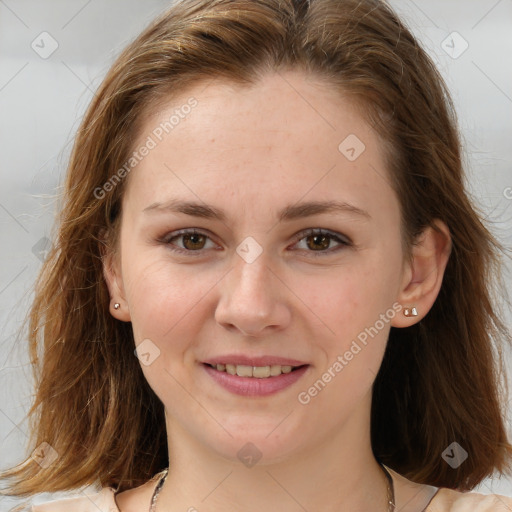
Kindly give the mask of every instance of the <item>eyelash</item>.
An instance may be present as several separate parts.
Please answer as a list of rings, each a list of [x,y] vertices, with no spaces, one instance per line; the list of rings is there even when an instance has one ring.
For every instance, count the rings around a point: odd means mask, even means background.
[[[333,249],[335,250],[330,249],[318,251],[306,250],[313,257],[319,257],[332,254],[339,251],[344,247],[351,247],[353,244],[348,238],[334,232],[328,230],[317,228],[303,230],[296,236],[293,245],[310,236],[326,236],[340,244],[341,245]],[[179,248],[173,245],[171,241],[186,235],[198,235],[203,236],[211,240],[211,237],[206,233],[196,229],[185,229],[172,233],[168,236],[162,238],[158,241],[168,246],[170,250],[177,253],[198,256],[205,251],[204,249],[190,250]]]

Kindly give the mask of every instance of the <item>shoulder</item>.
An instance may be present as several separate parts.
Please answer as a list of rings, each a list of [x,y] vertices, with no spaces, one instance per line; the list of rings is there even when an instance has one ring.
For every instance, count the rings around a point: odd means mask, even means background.
[[[37,505],[32,506],[31,512],[115,512],[119,512],[114,496],[114,488],[106,487],[94,494],[85,494],[75,497],[66,498]]]
[[[449,489],[441,488],[431,502],[425,512],[512,512],[512,497],[509,497],[496,494],[485,495],[477,492],[459,492]]]
[[[426,512],[512,512],[512,497],[495,494],[487,495],[475,492],[460,492],[446,488],[438,488],[413,482],[386,466],[392,476],[395,488],[395,501],[398,506],[397,510],[404,512],[415,512],[419,510]]]
[[[83,493],[76,497],[72,497],[32,506],[31,512],[139,512],[143,510],[148,510],[154,490],[160,479],[165,475],[165,471],[162,471],[140,486],[118,493],[111,487],[105,487],[98,492],[91,494],[85,494]]]
[[[137,487],[126,490],[117,494],[115,498],[117,505],[122,512],[139,512],[149,510],[151,502],[151,500],[159,481],[167,474],[165,470],[154,476],[145,483]]]

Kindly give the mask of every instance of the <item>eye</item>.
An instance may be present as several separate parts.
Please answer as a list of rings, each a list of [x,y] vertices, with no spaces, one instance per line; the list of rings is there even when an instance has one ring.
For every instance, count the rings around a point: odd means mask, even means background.
[[[324,255],[331,254],[340,250],[344,247],[352,246],[352,241],[340,234],[318,228],[303,231],[296,235],[294,246],[300,245],[304,240],[303,247],[298,247],[298,249],[310,253],[314,253],[308,255],[314,257]],[[211,249],[216,247],[209,235],[196,229],[186,229],[172,233],[168,236],[164,237],[160,241],[168,246],[173,251],[184,254],[200,253],[205,249]],[[331,248],[333,242],[339,246]],[[208,247],[208,243],[212,244]]]
[[[208,240],[213,244],[213,243],[208,235],[195,229],[191,229],[187,230],[184,230],[171,234],[172,236],[165,237],[162,242],[171,246],[171,250],[183,253],[200,252],[202,249],[209,248],[205,246]],[[181,247],[176,245],[176,244],[172,242],[178,239],[181,239]]]
[[[310,229],[302,232],[297,235],[298,243],[305,241],[301,250],[305,250],[310,253],[318,253],[310,255],[314,257],[334,253],[332,252],[337,252],[343,248],[352,245],[351,241],[346,237],[339,234],[318,228],[316,229]],[[331,246],[333,240],[338,246],[332,249]]]

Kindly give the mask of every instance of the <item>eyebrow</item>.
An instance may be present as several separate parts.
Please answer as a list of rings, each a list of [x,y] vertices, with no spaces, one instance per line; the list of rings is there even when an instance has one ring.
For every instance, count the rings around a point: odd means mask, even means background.
[[[289,205],[280,210],[277,215],[279,222],[288,221],[304,218],[315,215],[324,214],[348,213],[359,216],[364,219],[370,220],[371,216],[368,212],[347,202],[333,201],[312,201]],[[176,199],[172,199],[164,203],[156,202],[143,209],[145,214],[160,212],[164,212],[179,213],[195,217],[218,220],[224,222],[228,219],[225,211],[208,204],[191,201],[184,201]]]

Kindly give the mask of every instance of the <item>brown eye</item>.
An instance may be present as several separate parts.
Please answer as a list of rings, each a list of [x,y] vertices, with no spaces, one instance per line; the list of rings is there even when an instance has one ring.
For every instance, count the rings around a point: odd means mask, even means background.
[[[201,234],[194,233],[194,234],[181,235],[183,241],[183,245],[186,249],[191,250],[196,250],[204,248],[205,243],[207,237]]]
[[[216,246],[207,234],[194,230],[184,230],[180,232],[174,232],[159,240],[166,245],[172,250],[179,253],[189,253],[187,254],[196,253],[201,254],[204,250],[213,248]]]
[[[320,256],[332,254],[344,248],[352,246],[352,242],[346,237],[338,233],[328,231],[321,229],[310,229],[300,233],[296,238],[297,241],[295,245],[297,249],[304,251],[310,256]]]
[[[310,235],[306,238],[307,242],[306,243],[308,247],[313,250],[323,250],[328,249],[331,241],[331,237],[324,235]]]

